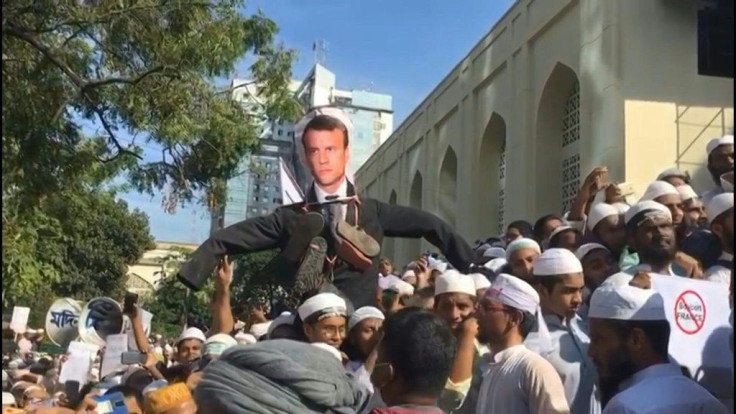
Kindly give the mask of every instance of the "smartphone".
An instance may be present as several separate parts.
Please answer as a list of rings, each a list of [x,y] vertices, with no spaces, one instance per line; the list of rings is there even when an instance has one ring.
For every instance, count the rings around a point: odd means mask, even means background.
[[[73,380],[67,380],[64,384],[65,393],[67,400],[71,406],[75,406],[79,403],[80,382]]]
[[[121,358],[121,363],[125,365],[145,364],[146,360],[146,355],[140,352],[123,352]]]
[[[124,397],[122,393],[116,392],[108,395],[92,397],[97,404],[95,412],[99,414],[126,414],[128,411],[125,405]]]
[[[133,314],[135,310],[135,306],[138,300],[138,294],[130,292],[126,292],[124,300],[123,312],[125,315],[129,315]]]

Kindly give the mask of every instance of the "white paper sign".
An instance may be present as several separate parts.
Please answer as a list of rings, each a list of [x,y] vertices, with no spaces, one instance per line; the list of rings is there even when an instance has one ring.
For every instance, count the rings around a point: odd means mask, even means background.
[[[96,345],[82,342],[78,341],[71,341],[68,347],[67,352],[70,356],[73,353],[87,353],[93,361],[96,357],[99,351],[99,347]]]
[[[731,368],[733,364],[733,354],[730,343],[733,330],[729,323],[730,307],[728,286],[720,283],[677,277],[651,274],[652,288],[661,294],[663,298],[665,311],[671,330],[669,348],[670,356],[679,364],[688,368],[694,379],[718,398],[722,400],[733,399],[733,391],[731,377]]]
[[[64,383],[71,380],[79,382],[80,388],[88,382],[92,362],[89,357],[89,352],[82,350],[76,350],[69,353],[67,360],[62,366],[59,378],[59,383]]]
[[[151,324],[154,315],[151,313],[143,309],[139,309],[140,314],[144,333],[146,333],[146,335],[150,334]],[[130,320],[125,321],[127,322],[128,346],[131,351],[136,351],[140,352],[135,341],[135,337]]]
[[[14,332],[19,333],[24,333],[27,328],[27,324],[30,312],[30,308],[24,307],[14,306],[11,321],[9,326]]]
[[[128,336],[124,334],[115,334],[113,335],[108,335],[106,339],[106,345],[101,367],[100,376],[102,378],[115,371],[124,365],[121,363],[122,355],[123,353],[128,351]]]

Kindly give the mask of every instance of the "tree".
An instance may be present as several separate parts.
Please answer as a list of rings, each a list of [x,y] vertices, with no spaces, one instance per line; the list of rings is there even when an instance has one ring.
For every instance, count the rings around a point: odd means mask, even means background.
[[[87,284],[67,272],[81,270],[87,277],[104,262],[95,249],[97,224],[83,217],[105,218],[85,208],[98,208],[114,214],[124,228],[142,224],[131,216],[128,220],[105,193],[112,177],[122,177],[139,191],[151,194],[165,192],[168,210],[203,195],[201,201],[212,207],[224,198],[224,181],[235,172],[240,159],[258,146],[258,130],[263,117],[293,119],[298,107],[288,90],[293,52],[274,44],[277,25],[259,13],[248,16],[241,14],[243,0],[142,0],[133,2],[105,0],[62,2],[47,0],[9,0],[2,3],[3,86],[2,139],[3,287],[10,288],[4,298],[21,297],[51,287],[75,286],[93,292],[103,288],[118,289],[112,278],[120,268],[104,270],[102,280]],[[247,58],[259,99],[246,108],[231,99],[231,90],[218,89],[212,80],[231,77],[237,61]],[[116,266],[131,259],[139,244],[114,249]],[[92,252],[95,262],[84,270],[83,257]],[[143,157],[143,148],[156,149],[154,157]],[[115,236],[113,228],[103,230],[109,238]],[[78,242],[76,249],[57,249]],[[79,238],[64,233],[71,228]],[[90,224],[86,234],[78,227]]]
[[[145,251],[155,246],[149,232],[148,219],[144,213],[136,210],[131,212],[124,201],[116,200],[114,192],[100,189],[79,186],[66,189],[43,200],[34,218],[44,221],[43,232],[37,233],[28,252],[13,251],[3,261],[3,289],[13,304],[30,305],[34,312],[31,322],[39,325],[54,298],[59,297],[70,297],[80,300],[88,300],[97,296],[110,296],[116,299],[122,298],[127,280],[127,268],[138,261]],[[28,275],[35,268],[40,269],[41,274]],[[35,266],[28,266],[27,260],[35,260]],[[3,236],[7,231],[3,228]]]

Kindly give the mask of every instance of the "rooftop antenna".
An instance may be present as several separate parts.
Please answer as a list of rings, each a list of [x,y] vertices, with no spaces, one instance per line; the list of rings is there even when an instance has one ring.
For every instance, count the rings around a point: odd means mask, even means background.
[[[313,44],[314,63],[322,66],[326,66],[326,59],[328,50],[328,46],[327,42],[323,39],[317,39]]]

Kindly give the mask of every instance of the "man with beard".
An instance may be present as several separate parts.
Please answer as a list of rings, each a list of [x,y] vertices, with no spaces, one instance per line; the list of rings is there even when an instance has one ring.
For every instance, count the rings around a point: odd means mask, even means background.
[[[695,231],[699,229],[704,225],[708,223],[705,207],[701,199],[690,185],[685,184],[677,187],[676,188],[680,194],[683,206],[685,224],[686,228],[685,235],[686,237],[690,235]]]
[[[605,389],[603,402],[605,414],[648,413],[686,414],[697,413],[719,414],[727,412],[726,408],[706,390],[691,379],[685,376],[679,366],[668,361],[668,349],[671,327],[666,319],[662,296],[651,290],[624,284],[619,285],[607,284],[594,291],[589,316],[591,344],[587,350],[598,371],[601,387]]]
[[[629,248],[626,243],[626,228],[623,215],[616,206],[605,203],[598,203],[591,208],[588,216],[586,224],[589,234],[592,235],[592,240],[605,246],[613,254],[617,261],[619,268],[625,269],[634,266],[639,263],[638,255]]]
[[[534,261],[534,275],[535,287],[539,293],[544,322],[525,339],[524,344],[527,348],[540,350],[541,355],[551,363],[563,382],[566,397],[572,414],[588,414],[600,412],[600,406],[595,393],[594,386],[597,378],[594,366],[586,354],[589,340],[584,324],[577,312],[582,303],[582,293],[585,286],[582,265],[575,255],[567,249],[553,248],[547,250]]]
[[[594,243],[588,243],[581,246],[575,253],[576,257],[580,260],[583,270],[584,281],[586,289],[583,294],[583,302],[577,312],[582,319],[584,323],[587,323],[590,299],[594,291],[611,275],[618,272],[619,268],[614,257],[608,248],[602,244]]]
[[[658,202],[649,200],[640,202],[625,213],[625,218],[627,229],[627,236],[630,246],[637,251],[640,260],[640,264],[625,271],[632,275],[640,271],[645,272],[651,272],[666,275],[675,275],[672,265],[677,251],[675,236],[675,231],[670,210]]]
[[[722,252],[716,264],[708,269],[705,275],[706,280],[728,284],[731,283],[731,276],[734,266],[733,262],[734,244],[734,234],[733,230],[734,214],[734,193],[725,193],[713,197],[708,205],[708,214],[710,219],[711,231],[719,238],[722,248]]]
[[[724,187],[724,183],[723,176],[728,173],[733,173],[734,169],[734,135],[726,135],[722,137],[712,139],[707,145],[708,162],[707,167],[716,186],[714,189],[704,192],[701,197],[706,206],[713,197],[727,191]],[[733,192],[732,186],[730,191]]]
[[[479,341],[488,344],[492,355],[491,361],[482,367],[484,375],[480,389],[476,413],[510,414],[529,413],[539,413],[552,414],[570,412],[561,379],[551,364],[541,356],[523,345],[524,340],[534,328],[541,313],[539,295],[531,285],[516,277],[505,274],[500,274],[481,300],[478,307],[479,331]]]

